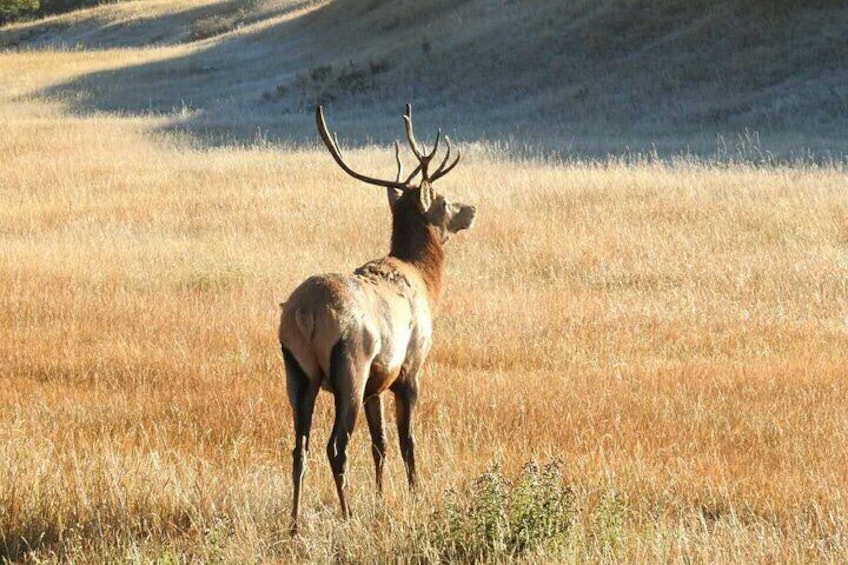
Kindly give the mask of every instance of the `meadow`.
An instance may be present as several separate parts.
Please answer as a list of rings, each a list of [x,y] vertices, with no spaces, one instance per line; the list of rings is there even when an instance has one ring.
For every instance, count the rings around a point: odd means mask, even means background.
[[[332,397],[319,395],[299,540],[289,537],[291,423],[276,332],[280,303],[305,276],[350,270],[388,250],[389,216],[384,193],[346,178],[321,147],[264,142],[210,147],[162,128],[186,118],[185,114],[72,113],[63,101],[38,96],[48,86],[81,74],[179,53],[180,46],[149,50],[0,53],[0,502],[0,562],[446,562],[464,560],[547,562],[846,562],[848,549],[848,175],[842,162],[761,165],[691,159],[570,160],[512,159],[508,145],[464,144],[465,161],[438,187],[451,197],[478,206],[478,225],[449,242],[446,287],[416,419],[421,488],[408,494],[392,425],[385,500],[375,497],[368,435],[362,418],[351,444],[352,520],[341,520],[323,445],[331,426]],[[346,158],[362,170],[392,176],[395,162],[388,146],[347,150]]]

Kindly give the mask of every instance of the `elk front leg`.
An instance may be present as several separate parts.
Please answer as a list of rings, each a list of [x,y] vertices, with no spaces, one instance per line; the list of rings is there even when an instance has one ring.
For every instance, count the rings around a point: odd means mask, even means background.
[[[414,489],[417,481],[414,450],[415,445],[413,431],[412,417],[417,398],[417,384],[413,378],[408,382],[398,383],[391,389],[395,395],[396,415],[398,429],[400,449],[405,466],[410,489]]]
[[[384,422],[382,401],[380,395],[376,395],[366,400],[364,407],[372,442],[372,455],[374,460],[376,479],[377,491],[379,495],[383,495],[383,471],[386,452],[386,440],[383,423]]]

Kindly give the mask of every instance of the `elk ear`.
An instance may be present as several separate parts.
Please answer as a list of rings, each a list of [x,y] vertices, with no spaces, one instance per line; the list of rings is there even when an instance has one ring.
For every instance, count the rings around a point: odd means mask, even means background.
[[[395,204],[402,195],[402,191],[394,188],[387,188],[387,196],[390,208],[394,208]]]
[[[421,185],[419,189],[419,208],[422,213],[427,213],[432,205],[433,197],[433,190],[429,182],[424,181]]]

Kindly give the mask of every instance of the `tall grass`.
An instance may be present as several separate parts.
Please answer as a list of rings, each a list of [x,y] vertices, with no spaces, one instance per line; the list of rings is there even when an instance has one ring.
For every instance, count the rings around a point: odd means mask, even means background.
[[[352,521],[341,521],[322,444],[330,429],[332,402],[319,396],[300,540],[288,537],[290,418],[275,335],[278,304],[301,279],[318,272],[345,271],[387,251],[389,226],[385,195],[345,177],[323,151],[269,147],[203,149],[153,132],[165,117],[69,116],[62,107],[15,94],[0,102],[0,448],[0,558],[11,560],[135,561],[432,562],[466,559],[586,562],[842,562],[848,553],[845,486],[848,481],[848,380],[848,175],[840,166],[767,167],[738,164],[717,168],[704,163],[543,163],[503,161],[475,147],[439,188],[480,210],[478,226],[450,243],[446,288],[417,416],[422,486],[416,494],[407,493],[396,448],[389,453],[386,499],[375,497],[367,436],[361,422],[351,446]],[[391,175],[395,166],[388,147],[348,152],[348,158],[363,170]],[[35,54],[2,55],[3,81],[12,78]],[[31,67],[30,88],[49,81],[49,69]],[[56,64],[56,74],[75,72]]]

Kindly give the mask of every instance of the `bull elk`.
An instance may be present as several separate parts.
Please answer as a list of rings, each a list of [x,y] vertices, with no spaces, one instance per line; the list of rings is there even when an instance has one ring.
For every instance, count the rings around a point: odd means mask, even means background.
[[[292,533],[297,533],[299,508],[315,400],[321,387],[335,395],[335,418],[327,450],[342,512],[347,517],[351,513],[346,494],[346,449],[359,412],[363,405],[371,437],[378,493],[382,494],[386,445],[381,394],[389,389],[394,395],[400,448],[410,489],[416,485],[416,473],[412,419],[418,392],[418,376],[432,344],[432,318],[441,294],[445,243],[452,234],[471,227],[476,213],[475,207],[451,202],[433,189],[433,183],[451,171],[460,162],[460,153],[452,162],[450,140],[445,136],[445,155],[433,172],[429,167],[440,146],[440,130],[431,152],[423,151],[415,139],[409,104],[403,117],[408,143],[419,164],[404,180],[398,142],[395,142],[396,180],[383,180],[357,173],[343,159],[336,136],[329,134],[320,105],[316,109],[317,131],[335,161],[346,173],[360,181],[386,188],[392,219],[391,245],[389,255],[366,263],[349,275],[327,274],[310,277],[295,289],[282,307],[279,336],[287,379],[287,392],[294,420]],[[421,181],[414,182],[420,172]]]

